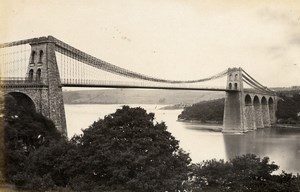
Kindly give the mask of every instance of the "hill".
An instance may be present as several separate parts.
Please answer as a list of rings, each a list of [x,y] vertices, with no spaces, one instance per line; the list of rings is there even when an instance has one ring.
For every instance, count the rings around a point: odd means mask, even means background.
[[[89,90],[67,91],[63,91],[64,101],[65,104],[164,104],[168,105],[173,104],[191,104],[196,103],[201,101],[215,99],[224,97],[225,93],[223,92],[194,91],[168,90],[145,90],[123,89],[99,89],[95,90]]]

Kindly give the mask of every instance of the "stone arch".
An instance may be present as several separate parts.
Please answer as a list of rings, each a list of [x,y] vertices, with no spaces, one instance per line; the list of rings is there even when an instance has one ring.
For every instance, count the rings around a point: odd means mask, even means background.
[[[268,104],[270,117],[270,123],[273,124],[275,123],[275,114],[274,105],[274,101],[272,97],[271,96],[268,100]]]
[[[234,83],[234,89],[237,90],[238,88],[238,84],[236,83]]]
[[[33,69],[30,69],[29,71],[28,80],[31,81],[33,80],[33,73],[34,73]]]
[[[229,89],[232,89],[232,83],[229,83]]]
[[[259,97],[256,94],[253,99],[254,111],[255,117],[256,127],[258,128],[262,128],[264,127],[262,115],[262,109]]]
[[[271,96],[268,100],[268,104],[271,105],[275,104],[274,103],[273,98]]]
[[[36,81],[40,81],[41,79],[41,69],[39,67],[36,73]]]
[[[259,99],[257,95],[255,95],[253,100],[253,104],[256,105],[260,105],[260,103]]]
[[[20,92],[10,92],[5,95],[5,100],[10,100],[10,102],[4,102],[6,103],[14,105],[18,108],[25,109],[27,111],[36,111],[36,106],[35,102],[31,99],[31,97],[24,93]],[[11,107],[13,107],[12,105]]]
[[[270,125],[270,116],[268,104],[267,100],[265,96],[263,96],[261,100],[262,112],[263,121],[264,127],[269,127]]]
[[[263,105],[267,105],[267,101],[264,95],[261,100],[261,104]]]
[[[31,63],[34,64],[35,62],[35,57],[36,53],[37,52],[33,51],[31,53]]]
[[[44,54],[43,50],[40,50],[39,55],[39,59],[38,63],[42,63],[43,54]]]
[[[232,79],[232,74],[230,74],[229,77],[229,81],[233,80]]]
[[[245,97],[245,105],[252,105],[252,101],[251,96],[247,94]]]
[[[234,80],[237,81],[238,79],[238,74],[235,74]]]

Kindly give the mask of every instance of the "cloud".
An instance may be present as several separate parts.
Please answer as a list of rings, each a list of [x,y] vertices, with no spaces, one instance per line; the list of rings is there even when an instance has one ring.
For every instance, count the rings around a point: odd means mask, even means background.
[[[289,43],[292,45],[300,45],[300,32],[291,37]]]
[[[267,21],[272,22],[278,22],[294,27],[298,25],[300,25],[299,20],[299,14],[297,18],[297,16],[293,11],[289,12],[288,10],[277,9],[263,8],[258,11],[259,16]]]

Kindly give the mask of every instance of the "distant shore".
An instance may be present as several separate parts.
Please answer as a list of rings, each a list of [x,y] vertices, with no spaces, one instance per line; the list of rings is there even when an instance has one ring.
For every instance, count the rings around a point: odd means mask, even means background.
[[[215,121],[205,121],[205,122],[201,120],[191,119],[192,120],[186,119],[182,119],[178,118],[177,121],[182,122],[193,123],[197,123],[205,125],[217,125],[219,126],[223,124],[223,122]]]
[[[275,127],[278,128],[295,128],[300,129],[300,124],[276,124]]]
[[[192,127],[187,129],[200,130],[201,130],[217,132],[222,132],[223,127],[222,124],[222,123],[216,121],[204,122],[200,120],[189,120],[181,119],[177,119],[178,122],[181,122],[189,124],[196,124],[200,126],[198,127]]]

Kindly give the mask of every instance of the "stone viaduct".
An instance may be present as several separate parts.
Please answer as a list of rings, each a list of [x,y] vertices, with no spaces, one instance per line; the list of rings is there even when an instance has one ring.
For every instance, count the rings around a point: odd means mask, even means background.
[[[267,93],[263,91],[257,91],[253,89],[244,89],[243,84],[243,76],[241,68],[230,68],[227,78],[227,87],[228,91],[226,91],[225,103],[223,123],[223,132],[245,132],[261,128],[269,127],[276,123],[276,118],[275,113],[277,109],[277,97],[275,93]],[[231,90],[237,90],[235,91],[229,91]]]

